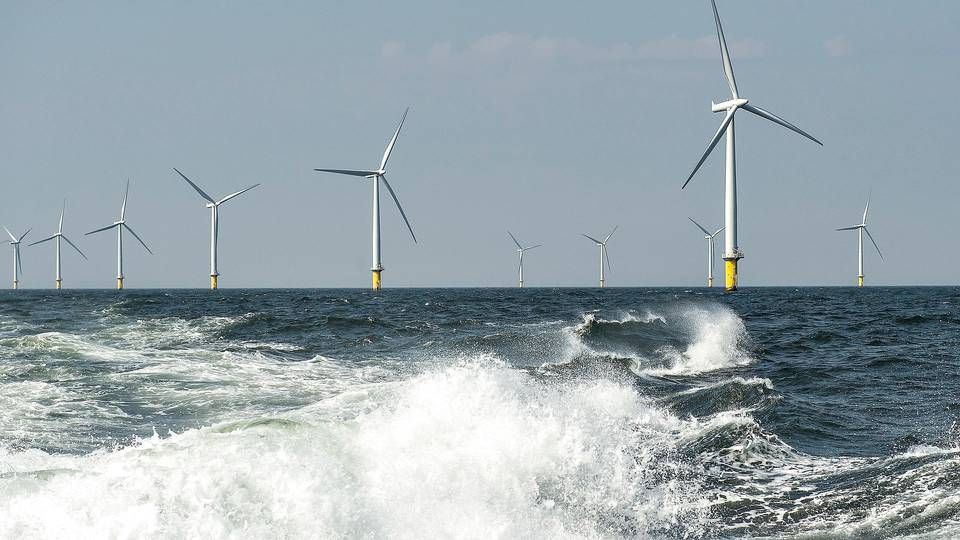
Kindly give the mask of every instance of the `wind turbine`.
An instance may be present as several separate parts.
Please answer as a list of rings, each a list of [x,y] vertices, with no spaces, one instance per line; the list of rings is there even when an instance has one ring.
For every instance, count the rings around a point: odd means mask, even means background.
[[[14,290],[18,289],[19,276],[22,272],[22,267],[20,253],[20,244],[23,239],[32,229],[29,229],[20,236],[19,238],[15,236],[5,227],[4,228],[11,240],[10,244],[14,246],[14,269],[13,288]]]
[[[725,133],[726,137],[725,230],[725,243],[723,257],[725,261],[725,290],[734,291],[738,286],[738,260],[744,256],[738,245],[737,232],[737,203],[734,117],[737,111],[742,109],[787,128],[821,145],[820,141],[797,127],[776,115],[759,107],[749,104],[747,99],[740,97],[715,1],[711,0],[716,26],[720,50],[727,82],[732,95],[731,99],[720,103],[712,103],[712,112],[726,112],[719,128],[708,144],[699,161],[684,183],[683,188],[688,184]]]
[[[693,219],[689,217],[687,218],[699,229],[704,233],[704,237],[707,241],[708,252],[708,272],[707,287],[713,287],[713,272],[715,243],[715,238],[719,233],[723,231],[725,227],[722,227],[712,234]]]
[[[387,163],[398,137],[409,109],[408,107],[404,112],[400,122],[392,138],[384,151],[379,167],[375,170],[313,169],[318,172],[326,172],[364,178],[373,179],[372,242],[372,288],[376,290],[381,289],[381,274],[384,269],[381,263],[380,193],[379,189],[381,180],[392,197],[415,243],[417,243],[416,237],[395,192],[387,181],[385,175],[385,171]]]
[[[174,169],[188,184],[196,190],[201,197],[207,201],[206,207],[211,209],[211,221],[210,268],[210,289],[218,289],[217,251],[219,224],[219,206],[227,201],[240,195],[260,185],[260,183],[258,183],[239,191],[226,196],[219,200],[215,200],[181,172],[175,168]]]
[[[86,233],[88,235],[117,228],[117,289],[121,291],[124,287],[123,281],[124,279],[123,270],[123,229],[126,228],[143,246],[150,254],[154,254],[140,237],[125,221],[125,210],[129,189],[129,179],[126,184],[126,188],[120,214],[120,219],[112,224]]]
[[[593,242],[600,247],[600,288],[604,288],[605,283],[604,268],[604,262],[605,260],[608,271],[610,268],[610,264],[607,252],[606,245],[609,240],[617,229],[619,226],[615,226],[613,230],[609,233],[603,241],[598,240],[588,235],[584,234],[582,235]]]
[[[507,231],[511,238],[517,246],[517,252],[519,256],[519,287],[523,289],[523,255],[525,251],[531,250],[538,247],[542,247],[542,244],[535,245],[527,247],[520,246],[521,245],[510,231]]]
[[[883,261],[883,256],[879,247],[867,228],[866,221],[870,203],[869,195],[863,215],[861,223],[857,225],[849,227],[838,228],[837,231],[854,230],[858,230],[858,286],[862,287],[864,282],[863,261],[863,234],[865,231]]]
[[[73,248],[86,260],[86,255],[62,233],[63,218],[65,209],[65,199],[60,214],[58,229],[57,233],[48,237],[32,243],[28,246],[33,246],[47,241],[56,239],[56,289],[62,289],[61,259],[61,239],[65,240]]]

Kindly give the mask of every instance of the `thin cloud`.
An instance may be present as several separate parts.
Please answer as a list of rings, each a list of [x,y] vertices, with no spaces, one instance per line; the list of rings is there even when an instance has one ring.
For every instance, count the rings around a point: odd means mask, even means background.
[[[435,43],[425,52],[412,51],[405,43],[393,41],[386,42],[381,49],[381,57],[386,60],[420,61],[435,64],[474,64],[524,61],[533,62],[571,62],[587,64],[620,63],[647,60],[711,59],[719,56],[716,38],[712,36],[693,38],[668,37],[634,44],[624,43],[601,44],[566,38],[536,37],[525,34],[497,33],[480,37],[462,47],[455,47],[448,42]],[[765,56],[766,51],[765,44],[752,38],[731,42],[731,54],[739,58],[753,58]]]
[[[838,36],[825,41],[823,46],[828,55],[832,57],[842,57],[852,55],[852,49],[845,36]]]

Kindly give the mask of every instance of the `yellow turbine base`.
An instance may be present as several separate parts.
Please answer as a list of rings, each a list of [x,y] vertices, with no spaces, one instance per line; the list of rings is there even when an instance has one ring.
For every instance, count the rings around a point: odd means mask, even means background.
[[[864,276],[860,275],[862,276],[858,276],[858,287],[863,287],[864,280]]]
[[[119,277],[121,278],[117,278],[117,287],[116,285],[117,290],[121,290],[124,288],[123,279],[125,278]]]
[[[738,289],[738,259],[725,259],[725,291],[732,292]]]
[[[605,284],[603,280],[601,280],[600,283],[600,288],[604,288],[605,286]]]
[[[57,279],[56,282],[56,289],[62,289],[62,281],[61,279]]]
[[[707,281],[707,287],[712,288],[713,286],[713,277],[709,277]]]
[[[210,289],[215,291],[218,287],[218,276],[216,275],[211,275],[210,278]]]
[[[372,270],[372,290],[379,290],[382,288],[381,279],[381,274],[382,270]]]
[[[13,288],[14,290],[18,289],[18,281],[14,280],[16,281],[13,281]]]

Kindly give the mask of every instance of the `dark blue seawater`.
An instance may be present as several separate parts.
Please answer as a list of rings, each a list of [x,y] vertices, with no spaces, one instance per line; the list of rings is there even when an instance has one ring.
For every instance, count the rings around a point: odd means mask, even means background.
[[[612,289],[461,289],[333,290],[7,291],[0,293],[0,538],[262,538],[471,538],[648,537],[658,538],[809,537],[960,538],[960,288],[749,288],[731,296],[704,289]]]

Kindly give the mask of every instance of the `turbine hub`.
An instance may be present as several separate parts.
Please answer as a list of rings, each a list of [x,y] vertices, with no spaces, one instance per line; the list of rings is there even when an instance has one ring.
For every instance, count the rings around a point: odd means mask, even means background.
[[[711,102],[711,108],[712,112],[724,112],[737,107],[740,107],[748,103],[749,100],[742,98],[735,98],[723,102],[717,103]]]

